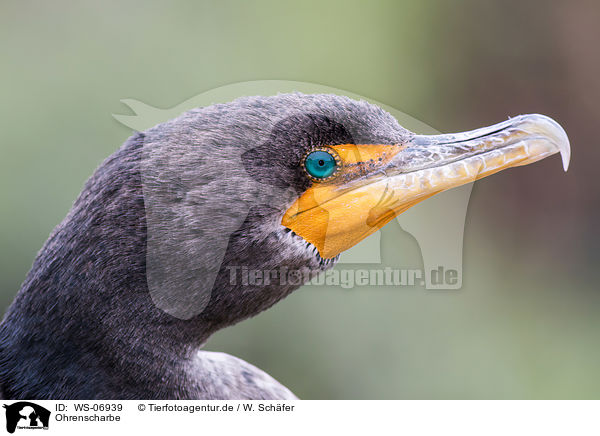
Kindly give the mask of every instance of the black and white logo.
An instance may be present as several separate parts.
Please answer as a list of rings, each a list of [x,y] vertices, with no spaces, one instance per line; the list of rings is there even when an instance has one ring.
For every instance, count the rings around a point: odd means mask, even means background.
[[[14,433],[16,429],[48,429],[50,416],[51,412],[43,407],[31,402],[21,401],[8,405],[4,405],[6,417],[6,430],[10,433]]]

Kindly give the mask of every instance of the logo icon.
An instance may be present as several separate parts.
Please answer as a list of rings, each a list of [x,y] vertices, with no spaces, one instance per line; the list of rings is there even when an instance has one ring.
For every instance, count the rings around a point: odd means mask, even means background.
[[[31,402],[22,401],[8,405],[4,405],[6,417],[6,428],[9,433],[14,433],[16,429],[48,429],[50,416],[51,412],[43,407]]]

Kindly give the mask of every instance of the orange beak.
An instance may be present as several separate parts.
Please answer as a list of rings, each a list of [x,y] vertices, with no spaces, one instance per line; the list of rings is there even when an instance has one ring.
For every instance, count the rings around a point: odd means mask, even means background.
[[[508,168],[530,164],[560,151],[566,172],[570,157],[569,141],[562,127],[550,118],[538,114],[520,116],[492,126],[462,133],[438,135],[414,135],[405,144],[347,144],[330,146],[340,156],[341,166],[332,180],[316,182],[299,197],[283,216],[282,224],[315,246],[322,258],[331,258],[350,248],[415,204],[440,192],[469,183]]]

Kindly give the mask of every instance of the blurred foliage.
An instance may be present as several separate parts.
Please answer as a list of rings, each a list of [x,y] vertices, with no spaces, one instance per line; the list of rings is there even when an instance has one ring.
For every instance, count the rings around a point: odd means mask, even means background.
[[[156,2],[62,2],[3,1],[0,5],[1,105],[0,158],[0,308],[5,308],[13,298],[33,259],[54,226],[63,218],[91,171],[131,134],[110,116],[125,111],[119,100],[132,97],[160,107],[170,107],[205,90],[233,82],[261,79],[284,79],[320,83],[367,96],[408,113],[442,131],[465,130],[531,111],[551,115],[563,124],[572,141],[573,157],[570,173],[563,174],[557,157],[477,182],[470,203],[465,237],[464,286],[460,292],[433,292],[420,289],[302,289],[262,315],[216,334],[207,347],[237,355],[269,372],[304,398],[598,398],[600,357],[598,349],[600,297],[594,275],[598,262],[599,183],[593,181],[600,152],[597,141],[600,58],[598,52],[600,4],[596,2],[441,1],[303,2],[291,6],[282,2]],[[418,257],[418,247],[410,236],[393,227],[385,230],[395,239],[386,256]]]

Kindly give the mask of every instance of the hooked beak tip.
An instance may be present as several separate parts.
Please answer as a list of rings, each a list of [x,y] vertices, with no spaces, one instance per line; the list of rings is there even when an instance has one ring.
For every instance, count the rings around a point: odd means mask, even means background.
[[[568,170],[571,154],[570,142],[566,133],[562,126],[553,119],[547,116],[538,114],[530,114],[516,117],[509,120],[513,122],[522,130],[532,134],[533,135],[538,134],[554,145],[561,156],[564,172]]]

